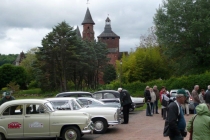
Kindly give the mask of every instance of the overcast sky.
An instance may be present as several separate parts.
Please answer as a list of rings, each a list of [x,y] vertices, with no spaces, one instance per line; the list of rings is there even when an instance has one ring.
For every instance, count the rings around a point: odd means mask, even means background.
[[[82,34],[82,26],[81,24],[84,18],[87,8],[87,0],[0,0],[0,54],[18,54],[23,51],[26,52],[32,48],[39,46],[41,46],[41,41],[48,33],[52,31],[52,28],[63,21],[66,21],[70,26],[75,27],[78,25]],[[148,29],[149,28],[154,25],[153,22],[153,18],[156,10],[162,2],[162,0],[89,0],[88,6],[94,22],[95,22],[94,28],[95,34],[95,38],[103,32],[105,25],[105,20],[109,14],[111,21],[111,25],[112,29],[116,34],[120,36],[120,51],[130,51],[132,47],[134,50],[138,45],[140,40],[140,36],[146,34]]]

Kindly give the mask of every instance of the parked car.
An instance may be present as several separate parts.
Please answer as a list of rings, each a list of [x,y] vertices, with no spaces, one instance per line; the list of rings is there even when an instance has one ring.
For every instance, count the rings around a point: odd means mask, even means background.
[[[189,110],[192,114],[194,111],[194,105],[192,97],[189,91],[190,90],[185,90],[189,97],[188,101],[189,105]],[[176,100],[176,97],[178,89],[172,89],[170,92],[170,99],[172,100]]]
[[[93,124],[91,120],[91,115],[85,112],[71,111],[73,112],[59,111],[55,111],[52,104],[49,101],[41,99],[22,99],[20,100],[16,100],[10,101],[5,103],[0,106],[0,113],[1,117],[0,122],[0,140],[13,139],[23,139],[46,138],[60,137],[64,140],[80,140],[82,134],[91,133],[94,129]]]
[[[119,101],[120,95],[121,94],[117,91],[113,90],[100,90],[102,91],[98,91],[93,93],[93,97],[97,99],[102,101],[106,101],[107,99],[111,99],[116,102]],[[136,108],[142,107],[144,104],[145,103],[144,98],[138,97],[132,97],[131,95],[132,105],[130,109],[130,111],[132,111]]]
[[[93,96],[90,92],[80,91],[75,91],[71,92],[63,92],[56,95],[56,97],[77,97],[75,98],[80,97],[89,97],[93,98]]]
[[[121,114],[120,109],[111,107],[106,107],[100,108],[102,107],[92,108],[82,108],[77,99],[76,98],[68,97],[65,97],[61,98],[47,98],[46,100],[50,101],[56,109],[61,110],[77,110],[78,112],[83,111],[81,112],[86,112],[92,115],[92,120],[94,124],[95,128],[94,133],[100,134],[105,133],[108,127],[109,126],[113,126],[118,124],[121,123],[120,112]]]
[[[122,105],[118,102],[119,103],[107,103],[107,104],[101,101],[94,98],[84,97],[79,97],[78,100],[81,101],[84,106],[89,107],[111,107],[120,108],[121,106]]]

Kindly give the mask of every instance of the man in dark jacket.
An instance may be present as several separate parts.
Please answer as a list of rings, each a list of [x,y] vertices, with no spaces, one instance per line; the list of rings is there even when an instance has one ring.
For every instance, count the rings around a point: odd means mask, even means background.
[[[182,109],[181,104],[184,104],[187,96],[187,94],[184,89],[180,89],[177,91],[176,100],[177,101],[172,102],[168,105],[167,114],[168,114],[165,123],[164,132],[164,136],[169,136],[170,140],[181,140],[185,139],[182,137],[186,137],[187,134],[186,129],[186,122],[184,117],[184,113]]]
[[[128,124],[129,120],[129,109],[131,105],[132,101],[129,93],[128,92],[128,91],[121,89],[123,88],[118,88],[118,92],[120,93],[120,99],[121,105],[123,108],[123,112],[124,122],[121,124]]]
[[[7,92],[6,90],[5,95],[0,101],[0,105],[1,105],[6,102],[9,101],[14,100],[16,99],[12,96],[11,95],[11,94],[8,90]]]
[[[150,101],[151,103],[151,97],[149,89],[149,86],[147,86],[144,92],[145,102],[147,103],[146,116],[152,116],[151,110],[151,106]]]

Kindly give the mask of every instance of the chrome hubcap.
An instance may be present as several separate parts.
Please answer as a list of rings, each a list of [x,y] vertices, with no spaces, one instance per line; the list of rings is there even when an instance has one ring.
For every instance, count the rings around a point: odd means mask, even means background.
[[[70,129],[71,130],[66,131],[65,136],[66,140],[76,140],[77,136],[76,132],[74,130]]]
[[[96,121],[95,124],[95,130],[98,131],[102,131],[104,127],[104,126],[103,122],[99,121]]]

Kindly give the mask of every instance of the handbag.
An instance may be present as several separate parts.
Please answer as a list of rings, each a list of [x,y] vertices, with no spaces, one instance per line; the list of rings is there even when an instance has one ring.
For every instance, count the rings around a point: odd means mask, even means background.
[[[190,132],[190,135],[189,140],[192,140],[193,130],[193,123],[195,119],[195,117],[198,115],[196,114],[193,119],[192,121],[191,128],[189,132]]]
[[[167,107],[168,103],[169,102],[165,100],[164,97],[164,95],[161,103],[162,106]]]

